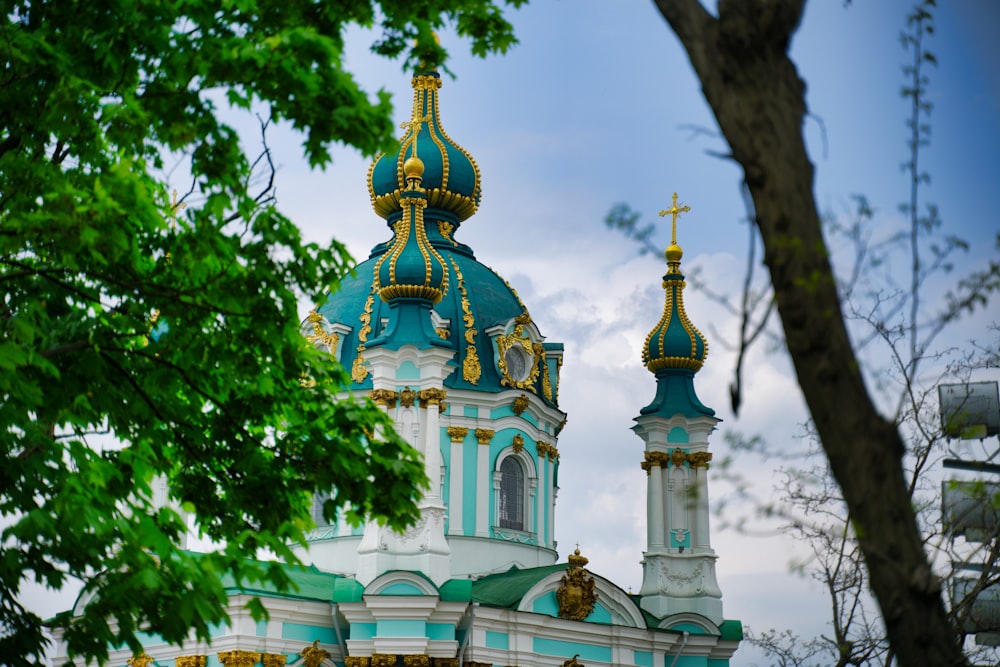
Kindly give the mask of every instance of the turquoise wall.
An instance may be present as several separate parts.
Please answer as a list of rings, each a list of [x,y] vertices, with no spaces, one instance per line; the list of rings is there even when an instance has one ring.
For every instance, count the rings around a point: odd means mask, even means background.
[[[603,646],[535,637],[533,641],[533,650],[538,653],[556,656],[572,656],[578,654],[582,663],[591,660],[610,663],[612,659],[612,649],[608,646]]]
[[[337,644],[337,640],[333,628],[286,622],[282,623],[281,637],[285,639],[290,639],[303,641],[309,643],[318,640],[322,643],[331,644]]]

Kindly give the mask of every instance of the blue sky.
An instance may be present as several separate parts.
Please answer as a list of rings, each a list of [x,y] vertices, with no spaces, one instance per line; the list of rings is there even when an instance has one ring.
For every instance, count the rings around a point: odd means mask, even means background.
[[[670,228],[655,217],[675,191],[692,210],[678,222],[678,239],[685,251],[683,270],[699,269],[715,290],[738,298],[748,239],[737,165],[711,154],[726,152],[685,54],[652,3],[644,0],[537,0],[511,16],[521,43],[505,56],[476,60],[451,33],[441,34],[457,79],[446,79],[440,98],[443,125],[450,136],[474,155],[483,173],[484,204],[456,235],[517,288],[544,336],[567,345],[560,402],[570,419],[558,443],[562,455],[556,521],[562,559],[578,542],[593,569],[627,589],[638,590],[645,537],[645,475],[640,469],[642,441],[629,431],[634,416],[654,395],[654,379],[640,364],[641,344],[662,313],[662,257],[639,256],[633,243],[604,227],[603,218],[613,204],[624,201],[660,225],[655,243],[667,246]],[[809,6],[792,53],[808,86],[807,140],[817,171],[815,193],[824,211],[845,215],[853,193],[864,193],[876,209],[875,233],[884,233],[902,223],[897,207],[909,193],[900,165],[906,158],[906,104],[899,94],[906,58],[898,39],[909,2],[817,0]],[[963,267],[996,256],[997,215],[994,194],[1000,177],[1000,48],[994,37],[1000,25],[1000,2],[966,0],[941,7],[931,45],[941,64],[930,70],[933,136],[921,159],[932,177],[924,198],[939,205],[947,229],[972,243]],[[718,458],[727,453],[724,432],[736,429],[794,449],[806,415],[786,357],[774,344],[754,348],[748,362],[743,410],[737,420],[728,409],[728,389],[735,352],[724,343],[735,338],[736,321],[690,288],[686,295],[689,317],[710,338],[710,357],[695,381],[700,398],[724,420],[711,442]],[[809,636],[822,632],[827,606],[814,584],[788,571],[789,561],[803,552],[762,522],[749,535],[728,529],[713,532],[726,615],[760,630],[783,626]],[[279,165],[278,202],[312,241],[342,240],[360,260],[389,233],[369,205],[365,182],[368,159],[340,148],[326,172],[311,172],[300,157],[299,138],[280,127],[270,139]],[[398,124],[409,117],[410,82],[397,63],[381,61],[367,52],[373,36],[357,30],[351,35],[347,64],[367,88],[393,91]],[[734,467],[752,478],[761,497],[770,498],[776,462],[737,458]],[[984,331],[989,315],[953,334],[956,346]],[[733,663],[749,665],[754,656],[745,651]],[[710,489],[715,498],[726,492],[721,482]],[[753,517],[753,507],[726,510]],[[712,518],[717,526],[735,517],[725,514]]]

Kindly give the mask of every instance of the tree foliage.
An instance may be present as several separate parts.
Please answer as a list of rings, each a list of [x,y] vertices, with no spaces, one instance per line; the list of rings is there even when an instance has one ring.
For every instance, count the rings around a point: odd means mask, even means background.
[[[139,648],[138,632],[158,633],[168,642],[207,637],[210,625],[225,621],[224,573],[243,583],[264,579],[287,589],[283,569],[250,560],[261,551],[294,561],[288,545],[303,541],[314,491],[334,489],[323,510],[329,517],[341,508],[400,527],[415,519],[423,464],[372,404],[337,399],[347,379],[330,357],[305,344],[298,332],[297,300],[335,286],[351,262],[343,247],[309,245],[277,207],[268,184],[254,186],[255,165],[268,165],[267,150],[255,161],[225,118],[230,108],[259,111],[302,132],[304,154],[312,166],[326,165],[335,141],[372,153],[393,143],[389,95],[367,93],[343,66],[344,32],[350,25],[381,26],[376,52],[434,65],[446,56],[430,32],[448,23],[480,54],[505,50],[514,40],[500,8],[485,0],[438,0],[434,2],[269,0],[57,2],[3,2],[0,78],[0,440],[0,514],[4,520],[0,557],[0,660],[10,664],[38,664],[44,651],[43,621],[20,604],[17,593],[29,578],[57,590],[78,579],[89,602],[78,616],[60,615],[49,624],[62,630],[70,654],[101,662],[112,644]],[[176,547],[189,513],[199,533],[219,546],[200,558]],[[181,160],[190,176],[183,206],[170,198],[166,168]],[[154,502],[154,479],[169,481],[169,503]]]

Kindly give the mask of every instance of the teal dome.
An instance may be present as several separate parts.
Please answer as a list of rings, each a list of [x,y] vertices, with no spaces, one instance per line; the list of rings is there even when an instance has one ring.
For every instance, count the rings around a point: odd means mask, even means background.
[[[380,154],[371,165],[368,175],[368,187],[373,207],[378,215],[392,222],[391,217],[403,209],[402,201],[407,185],[407,176],[404,168],[408,160],[417,157],[423,162],[422,184],[427,196],[427,208],[444,212],[451,223],[456,226],[476,212],[481,198],[480,173],[476,162],[468,152],[448,137],[442,128],[439,115],[437,90],[442,86],[440,76],[435,72],[417,74],[412,80],[414,92],[413,114],[410,121],[403,124],[407,129],[396,154]]]
[[[663,315],[660,320],[647,336],[642,352],[644,365],[652,372],[668,369],[681,369],[696,372],[702,367],[708,351],[707,341],[698,329],[690,322],[684,309],[683,292],[685,281],[679,267],[683,253],[680,247],[672,243],[666,252],[668,271],[664,276],[662,285],[665,290],[665,303]]]
[[[450,273],[450,289],[432,308],[439,325],[431,334],[417,327],[395,332],[394,341],[386,341],[383,323],[390,321],[390,303],[379,298],[376,287],[376,272],[392,246],[391,242],[377,245],[368,259],[357,266],[353,274],[343,280],[337,290],[329,293],[315,311],[336,331],[350,330],[342,335],[340,361],[351,373],[355,389],[372,388],[372,379],[364,365],[366,352],[374,346],[411,344],[421,347],[432,345],[455,350],[455,370],[444,381],[445,387],[497,392],[509,390],[512,386],[498,366],[494,343],[487,331],[517,320],[528,321],[525,307],[509,284],[491,269],[477,261],[468,247],[445,238],[441,233],[430,232],[428,236]],[[526,374],[518,388],[528,389],[554,407],[556,399],[546,381],[542,350],[538,350],[530,366],[540,372]],[[548,349],[552,344],[545,343],[543,348]],[[433,230],[437,225],[427,225]]]

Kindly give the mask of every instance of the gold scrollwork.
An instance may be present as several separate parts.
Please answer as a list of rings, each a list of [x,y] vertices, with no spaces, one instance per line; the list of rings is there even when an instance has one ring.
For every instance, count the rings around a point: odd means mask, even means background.
[[[435,330],[439,338],[443,340],[447,340],[450,335],[450,330],[446,327],[437,327]]]
[[[416,394],[408,385],[399,394],[400,405],[405,408],[409,408],[414,405]]]
[[[555,400],[554,399],[552,384],[549,372],[548,360],[542,355],[540,363],[542,367],[542,380],[543,394],[546,399],[551,402]]]
[[[437,405],[440,411],[444,411],[446,405],[445,401],[447,394],[446,389],[432,388],[423,389],[418,392],[418,398],[420,403],[420,407],[425,408],[431,405]]]
[[[482,373],[481,366],[475,344],[475,337],[477,333],[475,326],[475,319],[472,313],[463,274],[453,256],[450,260],[456,275],[456,283],[461,297],[462,317],[465,327],[464,338],[466,342],[466,350],[462,366],[464,379],[474,385],[478,383]]]
[[[346,656],[344,659],[345,667],[370,667],[371,663],[371,656]]]
[[[475,434],[477,441],[480,445],[489,445],[491,441],[495,434],[495,430],[480,428],[475,429]]]
[[[456,443],[462,442],[470,430],[466,427],[454,426],[450,426],[446,429],[451,442]]]
[[[432,658],[432,663],[433,667],[458,667],[459,661],[458,657],[450,658],[434,657],[436,658]]]
[[[369,396],[373,402],[382,407],[389,409],[394,409],[399,398],[399,393],[393,390],[382,388],[379,389],[374,389],[369,392]]]
[[[566,660],[562,663],[562,667],[584,667],[583,663],[578,661],[579,654],[575,654],[572,658]]]
[[[339,335],[334,332],[328,332],[323,325],[324,318],[314,308],[307,317],[307,321],[311,324],[311,332],[305,336],[306,340],[310,343],[321,349],[328,351],[331,356],[335,356],[337,344],[339,340]]]
[[[512,444],[514,451],[518,453],[522,451],[524,447],[524,437],[520,434],[515,434],[513,438]]]
[[[430,667],[431,660],[429,656],[421,654],[412,654],[408,655],[403,655],[403,661],[404,667]]]
[[[536,451],[539,458],[544,458],[547,454],[551,445],[547,443],[539,440],[536,444]]]
[[[371,322],[374,302],[374,297],[376,292],[377,272],[361,314],[358,319],[362,325],[358,333],[358,338],[359,344],[357,348],[357,355],[352,365],[352,380],[356,383],[360,383],[364,381],[368,374],[368,370],[366,366],[366,361],[364,357],[365,345],[372,330]]]
[[[560,585],[556,592],[559,617],[579,621],[583,620],[592,613],[597,599],[595,580],[583,566],[589,561],[581,555],[578,548],[574,553],[569,557],[570,565],[560,581]]]
[[[529,405],[529,399],[527,395],[523,394],[513,399],[512,410],[516,416],[520,416],[525,411]]]
[[[232,650],[234,651],[218,652],[218,658],[224,667],[251,667],[261,659],[261,653],[257,652],[241,650]]]
[[[366,361],[364,355],[365,348],[363,344],[359,344],[357,348],[357,355],[352,365],[352,380],[357,383],[360,383],[364,381],[368,374],[368,370],[366,366]]]
[[[455,225],[446,221],[438,221],[438,228],[442,237],[451,242],[453,246],[458,247],[458,243],[453,239],[452,234],[455,228]]]

